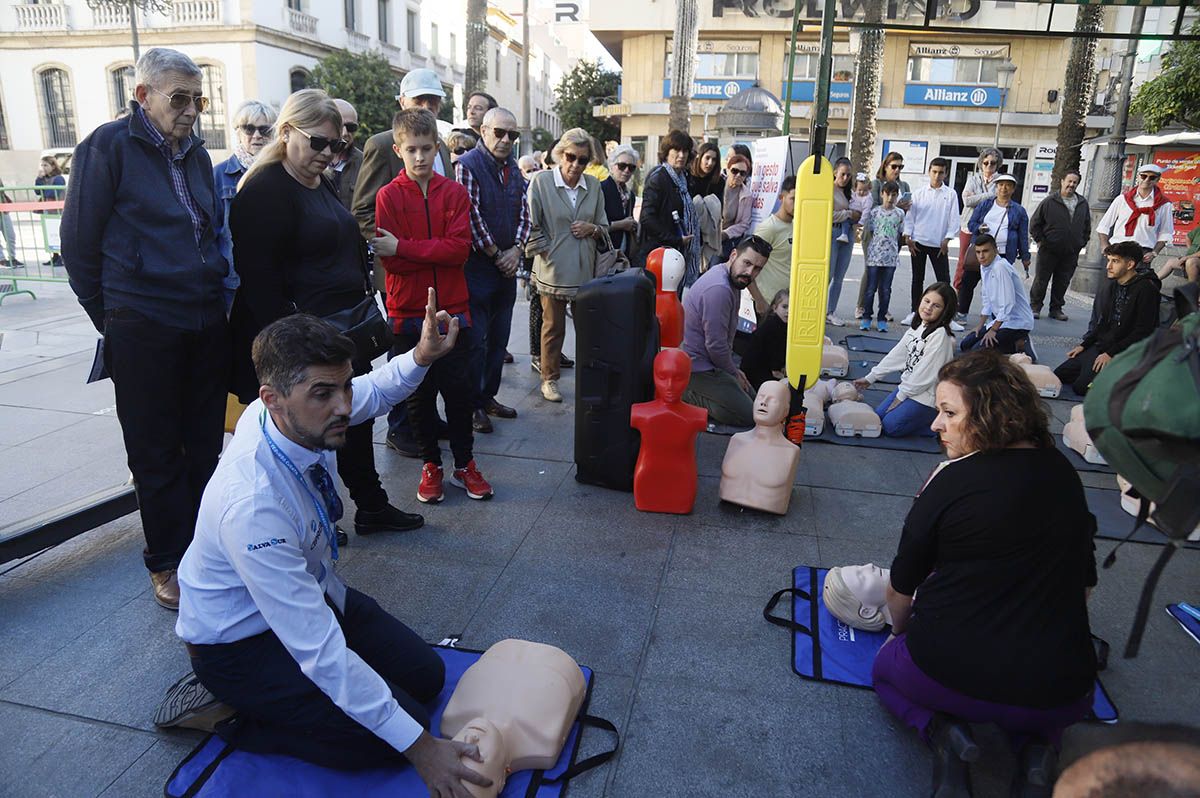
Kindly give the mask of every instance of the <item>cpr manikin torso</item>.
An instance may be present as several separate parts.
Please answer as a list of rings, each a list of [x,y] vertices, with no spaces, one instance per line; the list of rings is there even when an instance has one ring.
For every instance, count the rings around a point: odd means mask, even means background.
[[[659,247],[647,255],[646,269],[655,275],[656,283],[656,312],[660,327],[660,346],[665,347],[678,347],[682,344],[684,329],[684,311],[677,292],[685,273],[685,259],[676,249]]]
[[[784,436],[784,422],[789,408],[790,388],[786,380],[765,381],[758,390],[753,409],[755,429],[732,435],[723,460],[719,494],[721,499],[742,506],[782,515],[787,512],[800,453],[799,448]]]
[[[805,409],[805,437],[816,437],[821,435],[825,426],[825,407],[831,400],[832,389],[835,384],[835,380],[820,380],[804,392],[803,401]]]
[[[1041,396],[1049,398],[1057,398],[1061,391],[1061,382],[1052,369],[1044,365],[1035,365],[1030,357],[1023,353],[1017,353],[1010,356],[1011,360],[1023,369]]]
[[[1082,404],[1076,404],[1071,408],[1070,418],[1063,431],[1063,439],[1067,446],[1082,456],[1086,462],[1096,464],[1106,464],[1105,460],[1095,447],[1084,423],[1084,409]]]
[[[870,406],[860,401],[860,395],[851,382],[841,382],[832,390],[832,402],[827,410],[829,420],[838,436],[845,437],[879,437],[882,429],[880,418]]]
[[[634,474],[634,490],[635,506],[641,511],[684,514],[691,512],[697,491],[696,436],[707,428],[707,410],[680,401],[689,382],[691,370],[690,358],[681,349],[669,348],[659,352],[654,361],[655,401],[632,405],[630,419],[631,426],[641,432],[641,442]]]
[[[502,791],[508,772],[529,769],[548,769],[556,763],[585,696],[586,684],[582,671],[570,656],[556,647],[508,638],[493,645],[462,676],[446,708],[441,721],[441,733],[445,736],[478,745],[484,762],[480,764],[467,757],[461,760],[464,765],[485,775],[493,781],[493,787],[483,788],[463,782],[463,786],[476,798],[492,798]]]
[[[821,374],[836,377],[843,377],[848,373],[849,359],[847,347],[833,344],[830,338],[826,336],[824,340],[822,354]]]
[[[834,617],[852,627],[866,631],[879,631],[891,623],[891,616],[886,604],[886,591],[890,578],[890,571],[871,564],[831,568],[826,576],[823,592],[823,602],[826,608]]]

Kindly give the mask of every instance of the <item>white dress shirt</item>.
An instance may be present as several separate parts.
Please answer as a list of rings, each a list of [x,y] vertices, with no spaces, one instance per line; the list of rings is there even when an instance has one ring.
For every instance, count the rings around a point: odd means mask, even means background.
[[[904,234],[919,244],[929,247],[940,247],[944,241],[957,237],[959,230],[959,206],[957,194],[948,185],[944,184],[936,189],[926,185],[913,193],[911,209],[906,213],[904,224]]]
[[[1005,329],[1024,330],[1032,331],[1034,324],[1033,312],[1022,279],[1013,265],[998,254],[990,265],[981,267],[982,317],[1000,321]]]
[[[578,201],[579,193],[586,190],[586,182],[582,174],[575,187],[573,188],[567,185],[561,174],[561,169],[556,166],[552,170],[556,187],[563,189],[566,193],[573,209],[577,207]]]
[[[1133,240],[1145,249],[1153,249],[1158,242],[1171,243],[1174,235],[1173,206],[1169,202],[1159,207],[1155,212],[1155,223],[1152,227],[1148,222],[1149,216],[1144,214],[1139,216],[1132,236],[1125,234],[1126,225],[1132,213],[1123,195],[1118,195],[1113,200],[1097,227],[1097,232],[1107,235],[1113,244]],[[1135,204],[1139,207],[1149,207],[1153,205],[1154,193],[1145,199],[1135,193]]]
[[[401,752],[417,740],[423,728],[398,705],[384,679],[349,648],[326,598],[344,611],[346,587],[334,570],[330,543],[324,533],[311,496],[321,497],[308,469],[319,462],[337,483],[336,455],[331,451],[313,451],[289,440],[279,431],[260,399],[250,404],[239,419],[234,436],[203,493],[194,538],[179,566],[180,603],[176,634],[192,644],[229,643],[272,630],[304,672],[346,714]],[[383,414],[418,388],[428,368],[417,365],[410,351],[367,374],[353,378],[351,426]],[[263,416],[267,434],[306,478],[307,488],[275,456],[264,438]]]

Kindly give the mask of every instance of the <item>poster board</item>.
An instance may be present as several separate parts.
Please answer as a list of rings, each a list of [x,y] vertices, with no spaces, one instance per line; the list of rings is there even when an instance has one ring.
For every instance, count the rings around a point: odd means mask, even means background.
[[[790,136],[780,136],[754,140],[752,147],[753,171],[748,185],[752,200],[751,221],[748,232],[753,232],[763,220],[777,209],[780,186],[784,178],[792,172]],[[737,328],[739,332],[752,333],[757,327],[757,316],[749,290],[741,290]]]
[[[1159,186],[1172,202],[1174,219],[1174,238],[1172,243],[1176,246],[1187,246],[1189,233],[1197,227],[1196,207],[1200,202],[1200,150],[1157,150],[1152,157],[1152,162],[1162,167],[1164,171]]]

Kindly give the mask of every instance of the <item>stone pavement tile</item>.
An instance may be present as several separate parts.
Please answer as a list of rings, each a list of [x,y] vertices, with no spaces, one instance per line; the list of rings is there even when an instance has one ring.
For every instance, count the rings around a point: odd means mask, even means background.
[[[85,383],[88,367],[81,362],[78,367],[51,371],[16,382],[0,385],[0,405],[12,405],[84,413],[93,413],[113,407],[115,403],[111,379],[89,384]]]
[[[911,496],[919,489],[925,475],[918,476],[908,452],[823,444],[804,447],[797,475],[797,482],[804,485]]]
[[[47,410],[18,406],[0,406],[0,445],[15,446],[26,443],[52,432],[90,420],[91,416],[70,412]]]
[[[697,439],[697,457],[698,473],[703,477],[720,477],[723,460],[729,442],[730,436],[707,433],[701,433]]]
[[[190,670],[188,655],[174,630],[177,614],[155,605],[148,590],[144,595],[121,606],[83,634],[71,640],[53,654],[0,691],[0,699],[153,731],[153,715],[166,690],[179,678]]]
[[[861,767],[862,763],[842,763],[837,743],[842,725],[836,697],[825,686],[807,682],[789,672],[777,681],[739,689],[711,686],[699,681],[682,684],[674,678],[641,680],[616,776],[607,793],[610,798],[645,798],[649,796],[688,796],[692,798],[761,798],[765,796],[850,796],[840,788],[843,767]]]
[[[91,591],[110,593],[122,599],[131,599],[150,588],[142,554],[144,542],[138,514],[129,514],[24,560],[18,565],[6,564],[7,573],[26,580],[34,580],[59,586],[66,585]]]
[[[96,795],[115,780],[155,744],[155,738],[147,733],[60,715],[0,701],[0,737],[6,741],[0,748],[0,795],[29,798]]]
[[[767,532],[806,535],[817,534],[812,524],[813,503],[810,489],[804,485],[794,485],[787,515],[783,516],[747,508],[719,500],[720,479],[716,477],[700,477],[697,498],[692,514],[681,518],[697,523],[722,528],[736,528]],[[684,524],[679,529],[684,532],[688,526]]]
[[[898,527],[890,536],[882,536],[877,539],[854,539],[822,537],[818,539],[819,560],[810,564],[826,568],[840,566],[873,563],[883,568],[890,568],[898,547],[900,536],[900,531]]]
[[[675,528],[675,521],[679,516],[638,511],[634,503],[633,494],[578,482],[573,468],[571,473],[564,479],[539,523],[552,524],[555,518],[602,518],[611,525],[647,533],[651,532],[668,533]],[[702,501],[698,497],[697,506]]]
[[[574,462],[574,432],[575,416],[573,382],[569,390],[564,379],[561,385],[565,400],[560,404],[545,402],[539,394],[527,403],[517,403],[518,418],[513,420],[492,419],[495,432],[488,434],[476,434],[474,438],[475,450],[482,465],[487,455],[497,455]]]
[[[532,640],[559,647],[576,659],[602,672],[630,676],[635,674],[652,621],[654,592],[642,582],[599,576],[587,579],[561,576],[549,568],[525,569],[509,567],[483,601],[463,634],[463,646],[482,650],[505,637]]]
[[[617,728],[623,745],[626,721],[634,698],[633,679],[627,676],[596,672],[594,676],[594,685],[587,713],[611,721]],[[570,781],[567,793],[572,798],[598,798],[603,795],[618,766],[620,749],[616,757]],[[580,762],[592,756],[613,749],[613,738],[611,733],[594,729],[585,729],[575,762]]]
[[[160,732],[154,744],[122,773],[100,794],[101,798],[158,798],[163,795],[164,785],[177,766],[204,738],[204,733],[178,729],[168,734]]]
[[[28,362],[18,367],[10,368],[6,366],[9,361],[0,359],[0,386],[32,378],[39,375],[62,370],[67,370],[73,373],[88,373],[93,359],[91,352],[53,357],[42,357],[14,356],[14,363],[16,357]]]
[[[110,591],[98,591],[85,584],[61,583],[27,580],[11,574],[0,576],[0,649],[4,654],[0,659],[0,686],[6,686],[28,672],[35,679],[58,681],[53,665],[42,667],[41,663],[99,624],[126,603],[127,599]]]
[[[812,488],[819,535],[823,538],[844,538],[868,541],[898,541],[904,520],[912,504],[912,496],[896,496],[881,494],[864,494],[858,491],[827,488]]]
[[[685,591],[704,591],[752,597],[764,604],[774,591],[790,585],[792,569],[797,565],[818,563],[818,542],[817,538],[775,534],[732,526],[725,529],[689,524],[682,519],[676,534],[666,575],[665,587]]]
[[[23,485],[37,477],[36,484],[30,485],[0,501],[0,520],[7,523],[34,517],[97,492],[123,486],[128,478],[127,463],[122,449],[115,447],[96,460],[82,464],[70,463],[70,468],[54,476],[47,476],[55,472],[38,471],[17,477]],[[0,474],[4,473],[7,461],[18,462],[13,457],[0,461]],[[8,490],[0,487],[0,495],[6,495]],[[50,459],[41,454],[40,460]],[[29,462],[27,458],[19,462]]]

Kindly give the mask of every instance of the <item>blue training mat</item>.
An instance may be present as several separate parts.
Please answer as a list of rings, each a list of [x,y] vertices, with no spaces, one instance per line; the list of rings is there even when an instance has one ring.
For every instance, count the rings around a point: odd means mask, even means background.
[[[1089,511],[1095,516],[1097,523],[1096,537],[1104,539],[1122,541],[1127,539],[1131,542],[1163,546],[1170,540],[1167,535],[1148,522],[1142,524],[1130,538],[1136,519],[1121,507],[1121,494],[1119,490],[1085,487],[1084,491]],[[1200,541],[1179,541],[1180,546],[1191,549],[1200,549]]]
[[[429,792],[413,767],[408,765],[359,771],[337,771],[283,755],[251,753],[234,749],[218,736],[210,735],[180,763],[165,785],[164,793],[167,798],[240,798],[244,796],[287,796],[291,798],[324,798],[328,796],[426,798]],[[616,749],[575,764],[583,725],[589,725],[617,733],[611,722],[585,715],[593,684],[593,671],[582,666],[588,689],[579,718],[570,731],[558,761],[552,769],[544,771],[517,771],[510,775],[500,796],[504,798],[556,798],[563,795],[569,779],[608,760]],[[483,653],[478,651],[433,646],[446,665],[446,681],[431,714],[432,732],[438,733],[443,712],[461,676]]]
[[[848,334],[841,343],[850,351],[855,353],[866,352],[883,355],[887,354],[899,343],[900,338],[885,338],[864,333]],[[902,333],[906,329],[905,325],[897,325]]]
[[[1175,604],[1171,604],[1166,607],[1166,611],[1174,618],[1191,638],[1198,643],[1200,643],[1200,619],[1183,608],[1186,606],[1195,611],[1197,605]]]
[[[793,670],[802,678],[868,689],[872,689],[871,670],[876,654],[889,637],[890,631],[868,632],[847,626],[828,612],[823,604],[822,593],[827,569],[800,565],[793,570],[794,587],[781,590],[774,594],[762,613],[767,620],[792,631],[793,655]],[[1090,719],[1112,724],[1118,721],[1118,711],[1098,678]],[[771,614],[782,598],[792,595],[792,620],[788,621]]]

